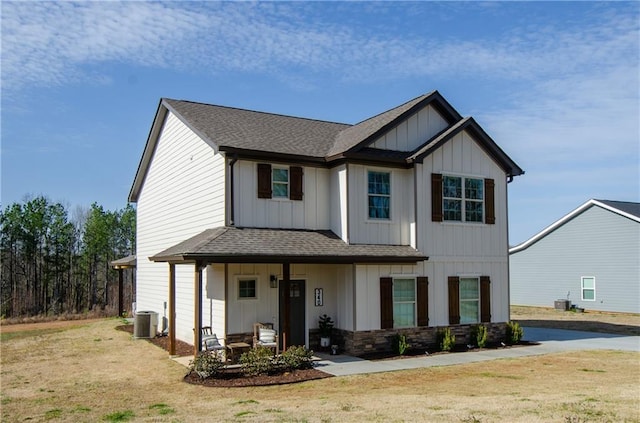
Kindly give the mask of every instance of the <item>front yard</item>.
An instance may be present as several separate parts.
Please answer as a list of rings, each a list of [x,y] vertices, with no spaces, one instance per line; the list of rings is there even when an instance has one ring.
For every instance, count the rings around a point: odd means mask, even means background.
[[[2,326],[1,385],[1,418],[2,422],[45,421],[91,422],[102,421],[205,422],[214,421],[333,422],[358,421],[441,421],[460,422],[545,421],[568,422],[597,421],[639,421],[640,374],[639,353],[604,351],[570,353],[443,367],[345,377],[336,377],[290,385],[247,388],[208,388],[184,383],[185,367],[169,359],[165,351],[143,340],[132,340],[130,334],[114,329],[122,323],[118,318],[25,331],[7,331]]]

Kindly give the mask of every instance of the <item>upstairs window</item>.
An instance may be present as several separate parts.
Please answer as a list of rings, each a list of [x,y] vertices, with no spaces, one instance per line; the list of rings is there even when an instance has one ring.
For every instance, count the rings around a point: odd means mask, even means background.
[[[459,176],[432,174],[432,221],[476,222],[480,223],[495,224],[494,185],[494,180]]]
[[[280,198],[289,198],[289,168],[273,168],[272,173],[272,193],[273,197]]]
[[[368,171],[368,217],[371,219],[390,219],[390,200],[391,196],[390,187],[390,172],[384,172]]]
[[[263,163],[257,163],[257,176],[258,198],[268,199],[275,198],[287,198],[298,201],[303,200],[303,168],[298,166],[282,167],[272,167],[272,165]]]
[[[443,217],[445,221],[483,222],[483,186],[484,184],[482,179],[451,176],[443,176],[442,180],[443,186],[442,190],[443,194]]]

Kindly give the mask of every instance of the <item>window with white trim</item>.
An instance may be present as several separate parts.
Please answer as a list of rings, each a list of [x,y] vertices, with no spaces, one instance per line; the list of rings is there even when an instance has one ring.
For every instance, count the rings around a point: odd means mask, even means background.
[[[480,178],[474,178],[458,176],[443,175],[442,180],[442,191],[443,203],[442,207],[443,215],[443,220],[448,221],[473,222],[483,222],[484,200],[484,180]]]
[[[460,324],[478,323],[480,320],[480,299],[479,278],[475,277],[460,277],[459,282],[459,294]]]
[[[584,301],[595,301],[596,297],[595,282],[595,277],[589,276],[582,276],[581,279],[581,299]]]
[[[289,168],[284,168],[276,167],[274,166],[272,170],[272,196],[275,198],[289,198]]]
[[[393,283],[393,327],[412,327],[416,326],[416,282],[415,278],[394,278]]]
[[[254,278],[238,278],[238,299],[257,299],[257,280]]]
[[[391,218],[390,213],[391,196],[390,187],[390,172],[368,171],[368,217],[371,219],[384,219],[388,220]]]

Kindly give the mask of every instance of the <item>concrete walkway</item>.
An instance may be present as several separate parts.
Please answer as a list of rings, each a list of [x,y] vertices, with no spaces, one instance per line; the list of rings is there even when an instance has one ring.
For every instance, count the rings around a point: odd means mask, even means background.
[[[345,355],[331,355],[320,353],[315,353],[320,359],[316,368],[333,375],[338,376],[383,372],[428,367],[453,365],[507,358],[516,358],[569,351],[602,349],[640,352],[640,336],[625,336],[588,332],[540,328],[524,328],[525,334],[525,340],[540,343],[539,345],[491,350],[475,351],[464,353],[442,354],[391,360],[371,361]]]
[[[578,350],[616,350],[640,352],[640,336],[624,336],[591,332],[525,327],[524,332],[524,340],[532,342],[539,342],[539,345],[527,346],[460,353],[429,355],[393,360],[372,361],[346,355],[331,355],[323,353],[314,353],[319,358],[316,368],[332,375],[339,376],[384,372],[427,367],[444,366],[478,362],[508,358],[515,358]],[[187,366],[192,357],[174,357],[175,361]]]

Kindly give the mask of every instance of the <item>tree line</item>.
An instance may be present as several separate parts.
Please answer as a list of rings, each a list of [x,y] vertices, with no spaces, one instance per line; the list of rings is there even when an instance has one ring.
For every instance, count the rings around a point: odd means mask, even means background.
[[[0,214],[0,256],[1,260],[0,315],[4,318],[43,315],[52,315],[96,312],[100,314],[115,315],[118,309],[118,272],[111,267],[110,262],[135,253],[136,211],[131,205],[115,211],[106,210],[95,202],[89,208],[77,206],[71,214],[64,205],[58,202],[53,202],[43,195],[8,205]],[[124,306],[129,310],[134,297],[133,271],[126,271],[124,277]]]

